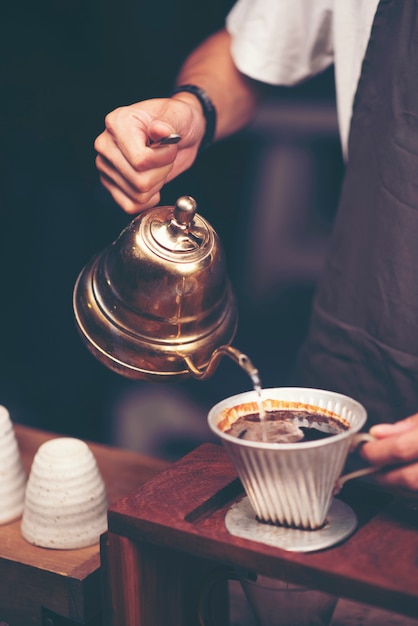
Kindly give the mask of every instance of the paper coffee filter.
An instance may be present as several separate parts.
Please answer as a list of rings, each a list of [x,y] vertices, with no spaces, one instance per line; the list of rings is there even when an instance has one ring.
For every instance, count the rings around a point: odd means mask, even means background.
[[[282,410],[305,411],[313,414],[319,412],[340,424],[345,428],[350,427],[350,423],[339,414],[317,405],[307,404],[300,402],[277,399],[269,397],[262,400],[262,405],[266,413],[278,410]],[[256,402],[246,402],[223,410],[222,417],[218,423],[218,428],[225,432],[242,416],[255,413],[259,413],[259,404]]]
[[[318,389],[291,387],[267,388],[261,391],[261,400],[266,411],[271,411],[277,409],[284,409],[305,410],[313,412],[318,411],[335,419],[345,426],[349,426],[351,433],[358,432],[364,426],[367,416],[365,409],[360,403],[345,395]],[[239,417],[247,414],[259,412],[258,395],[256,391],[249,391],[224,399],[211,408],[208,418],[209,426],[214,433],[219,436],[219,431],[223,431],[223,438],[237,439],[225,433]],[[287,448],[291,446],[305,446],[304,442],[293,444],[288,443],[284,444],[276,443],[253,442],[249,440],[243,440],[242,445],[272,447],[277,448],[283,445]],[[335,438],[345,434],[341,433]]]
[[[0,501],[1,505],[0,510],[0,524],[5,524],[10,522],[17,518],[22,514],[26,481],[26,474],[23,467],[14,429],[9,412],[6,407],[0,405]]]

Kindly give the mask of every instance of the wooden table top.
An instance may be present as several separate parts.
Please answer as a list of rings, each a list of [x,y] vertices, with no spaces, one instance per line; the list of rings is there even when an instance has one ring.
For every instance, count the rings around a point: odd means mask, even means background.
[[[339,596],[370,604],[410,616],[418,617],[418,512],[405,500],[400,500],[369,485],[353,481],[345,486],[339,497],[350,505],[357,515],[359,523],[353,535],[338,545],[319,552],[305,553],[291,552],[229,534],[225,526],[225,515],[232,504],[244,495],[234,469],[222,447],[216,444],[204,444],[110,507],[109,512],[109,531],[114,534],[173,548],[191,554],[250,569],[271,577],[283,578],[322,589]]]
[[[60,614],[82,623],[100,609],[101,588],[100,583],[100,544],[76,550],[58,550],[36,547],[24,540],[20,531],[21,519],[0,526],[0,622],[13,615],[10,623],[27,625],[38,623],[39,605],[44,605]],[[107,488],[109,503],[113,504],[120,498],[129,493],[167,467],[167,463],[125,450],[88,442],[97,462]],[[25,470],[29,473],[34,454],[42,443],[59,435],[49,433],[15,424],[15,431]],[[23,617],[23,607],[24,602],[30,612],[30,622],[27,614]],[[24,601],[16,589],[21,589],[24,596]],[[15,618],[21,610],[22,617]]]

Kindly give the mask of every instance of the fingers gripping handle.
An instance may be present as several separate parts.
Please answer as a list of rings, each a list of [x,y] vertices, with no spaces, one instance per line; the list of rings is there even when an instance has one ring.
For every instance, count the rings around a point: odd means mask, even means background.
[[[369,466],[339,477],[334,486],[333,495],[337,495],[341,490],[343,486],[347,481],[367,475],[376,473],[382,468],[378,466]],[[358,433],[353,436],[350,447],[349,452],[350,453],[356,452],[364,443],[377,440],[369,433]]]

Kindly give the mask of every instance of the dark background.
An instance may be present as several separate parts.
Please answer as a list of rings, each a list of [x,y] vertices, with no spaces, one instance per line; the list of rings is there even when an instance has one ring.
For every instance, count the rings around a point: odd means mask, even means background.
[[[105,114],[116,107],[154,96],[163,96],[170,90],[176,73],[187,53],[203,38],[221,26],[232,1],[212,0],[206,3],[193,0],[154,2],[123,0],[116,3],[94,0],[45,0],[36,4],[25,0],[3,8],[0,23],[1,95],[0,102],[0,165],[1,265],[0,402],[9,408],[13,420],[58,432],[98,441],[112,441],[114,413],[112,409],[119,395],[143,384],[126,381],[97,363],[84,347],[76,331],[72,309],[72,290],[78,273],[91,256],[114,240],[129,220],[100,186],[94,164],[93,140],[102,131]],[[197,199],[200,211],[216,229],[225,246],[230,275],[238,296],[240,323],[235,345],[247,353],[259,368],[264,386],[283,384],[306,328],[315,279],[288,278],[261,301],[254,298],[246,278],[247,248],[251,239],[255,207],[254,172],[269,137],[245,130],[204,152],[191,170],[163,189],[162,204],[173,204],[178,196],[188,193]],[[339,192],[342,169],[338,141],[334,135],[314,138],[318,159],[314,165],[316,184],[310,199],[323,232],[329,232]],[[205,407],[225,396],[249,389],[251,384],[233,363],[224,360],[210,381],[180,383],[181,392]],[[332,71],[293,89],[273,89],[271,102],[333,102],[334,92]]]

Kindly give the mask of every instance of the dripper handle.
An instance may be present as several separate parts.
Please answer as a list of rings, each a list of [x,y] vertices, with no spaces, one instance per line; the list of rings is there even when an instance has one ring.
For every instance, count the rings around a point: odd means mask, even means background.
[[[380,466],[369,466],[339,477],[334,486],[333,495],[337,495],[341,490],[343,486],[347,481],[371,474],[376,473],[382,469]],[[371,441],[375,441],[375,438],[369,433],[359,433],[353,436],[350,447],[349,453],[353,453],[364,443]]]

